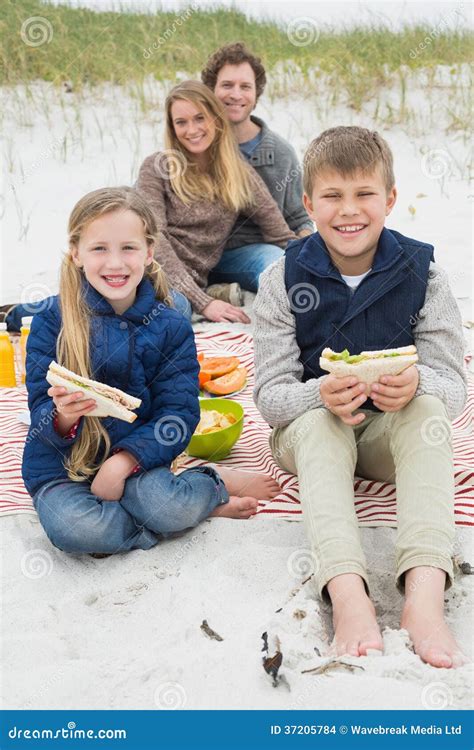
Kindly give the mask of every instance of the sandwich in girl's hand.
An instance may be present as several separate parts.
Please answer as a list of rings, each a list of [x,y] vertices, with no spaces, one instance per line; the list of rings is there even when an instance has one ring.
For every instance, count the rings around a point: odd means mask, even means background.
[[[397,375],[418,361],[416,346],[407,346],[398,348],[375,351],[364,351],[357,355],[351,355],[347,349],[340,353],[335,352],[329,348],[325,348],[322,352],[319,363],[321,368],[340,377],[356,376],[359,381],[369,385],[379,381],[380,377],[386,375]]]
[[[109,416],[126,421],[130,423],[134,422],[137,416],[131,411],[140,407],[142,401],[118,389],[96,381],[80,376],[52,361],[49,366],[46,376],[47,381],[53,386],[59,386],[64,388],[70,393],[84,391],[87,396],[95,400],[98,406],[84,416],[104,417]]]

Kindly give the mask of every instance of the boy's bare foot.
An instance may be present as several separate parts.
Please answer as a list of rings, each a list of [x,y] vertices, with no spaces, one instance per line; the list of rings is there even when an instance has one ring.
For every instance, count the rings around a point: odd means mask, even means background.
[[[215,516],[238,519],[247,519],[256,514],[258,503],[258,499],[251,497],[242,497],[234,495],[230,495],[228,502],[217,507],[211,514],[211,516]]]
[[[222,479],[230,495],[235,495],[243,498],[250,492],[253,497],[262,500],[268,500],[276,496],[281,490],[280,486],[270,475],[257,472],[253,472],[210,464],[215,469]]]
[[[444,595],[446,574],[442,569],[425,566],[420,566],[411,569],[406,573],[405,580],[406,599],[401,620],[401,626],[407,630],[411,638],[415,651],[423,661],[435,667],[445,668],[458,667],[468,661],[454,639],[444,618]]]
[[[348,573],[337,576],[331,579],[327,585],[333,608],[334,639],[332,643],[331,649],[338,656],[346,654],[354,656],[366,655],[369,650],[383,651],[383,641],[375,616],[375,609],[365,590],[363,579],[357,574]]]

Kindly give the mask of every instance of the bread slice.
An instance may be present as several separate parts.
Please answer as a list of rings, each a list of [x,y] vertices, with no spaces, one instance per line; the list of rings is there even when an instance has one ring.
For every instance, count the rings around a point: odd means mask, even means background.
[[[393,349],[366,351],[361,352],[359,356],[364,357],[360,362],[350,363],[343,360],[330,360],[331,355],[338,354],[329,348],[324,348],[319,361],[321,369],[325,370],[339,377],[345,377],[352,376],[357,377],[359,381],[370,385],[379,380],[382,375],[397,375],[418,361],[416,346],[408,346]],[[395,354],[397,356],[386,356]]]
[[[45,378],[51,385],[65,388],[68,393],[83,392],[85,396],[96,401],[97,407],[85,416],[105,417],[110,416],[132,423],[138,417],[130,410],[139,408],[142,400],[132,396],[119,389],[108,386],[97,381],[82,377],[52,361]]]

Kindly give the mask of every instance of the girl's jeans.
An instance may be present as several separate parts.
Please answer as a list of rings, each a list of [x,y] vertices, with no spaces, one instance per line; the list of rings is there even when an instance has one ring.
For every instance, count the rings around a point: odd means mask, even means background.
[[[115,553],[135,549],[148,549],[156,545],[159,540],[196,526],[211,514],[216,507],[227,502],[229,495],[219,475],[209,467],[200,467],[186,470],[176,476],[166,467],[160,467],[126,479],[123,495],[120,501],[102,501],[90,492],[90,482],[74,482],[67,479],[54,480],[44,485],[33,497],[33,502],[42,525],[52,544],[66,552],[79,553]]]
[[[424,395],[414,399],[399,412],[381,413],[365,410],[366,419],[355,427],[347,425],[325,408],[311,410],[283,428],[274,429],[270,438],[273,457],[282,468],[298,476],[303,516],[317,564],[316,578],[320,594],[328,595],[325,586],[332,577],[346,573],[358,573],[368,585],[365,559],[360,539],[354,501],[354,474],[369,479],[396,483],[398,527],[396,545],[396,578],[398,589],[403,590],[404,573],[413,567],[428,566],[443,569],[447,574],[447,587],[453,578],[452,556],[454,537],[454,477],[450,425],[443,403],[433,396]]]

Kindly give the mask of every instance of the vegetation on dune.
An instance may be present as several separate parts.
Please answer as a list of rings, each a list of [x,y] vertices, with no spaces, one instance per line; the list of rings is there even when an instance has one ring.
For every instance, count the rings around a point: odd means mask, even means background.
[[[178,73],[198,74],[210,52],[226,42],[242,40],[262,58],[269,71],[278,63],[287,62],[297,66],[304,76],[316,68],[323,74],[333,76],[342,85],[357,87],[361,94],[385,83],[390,75],[401,68],[415,69],[467,63],[472,55],[472,36],[455,9],[444,16],[436,26],[423,25],[407,26],[397,31],[375,22],[351,28],[331,28],[310,18],[296,19],[288,24],[250,20],[241,12],[229,9],[200,10],[198,1],[179,11],[148,14],[126,11],[104,12],[51,4],[37,0],[3,0],[0,9],[0,35],[1,83],[11,85],[40,79],[57,84],[69,79],[76,87],[84,84],[139,82],[151,75],[160,80],[173,80]],[[317,15],[317,3],[312,12]]]

